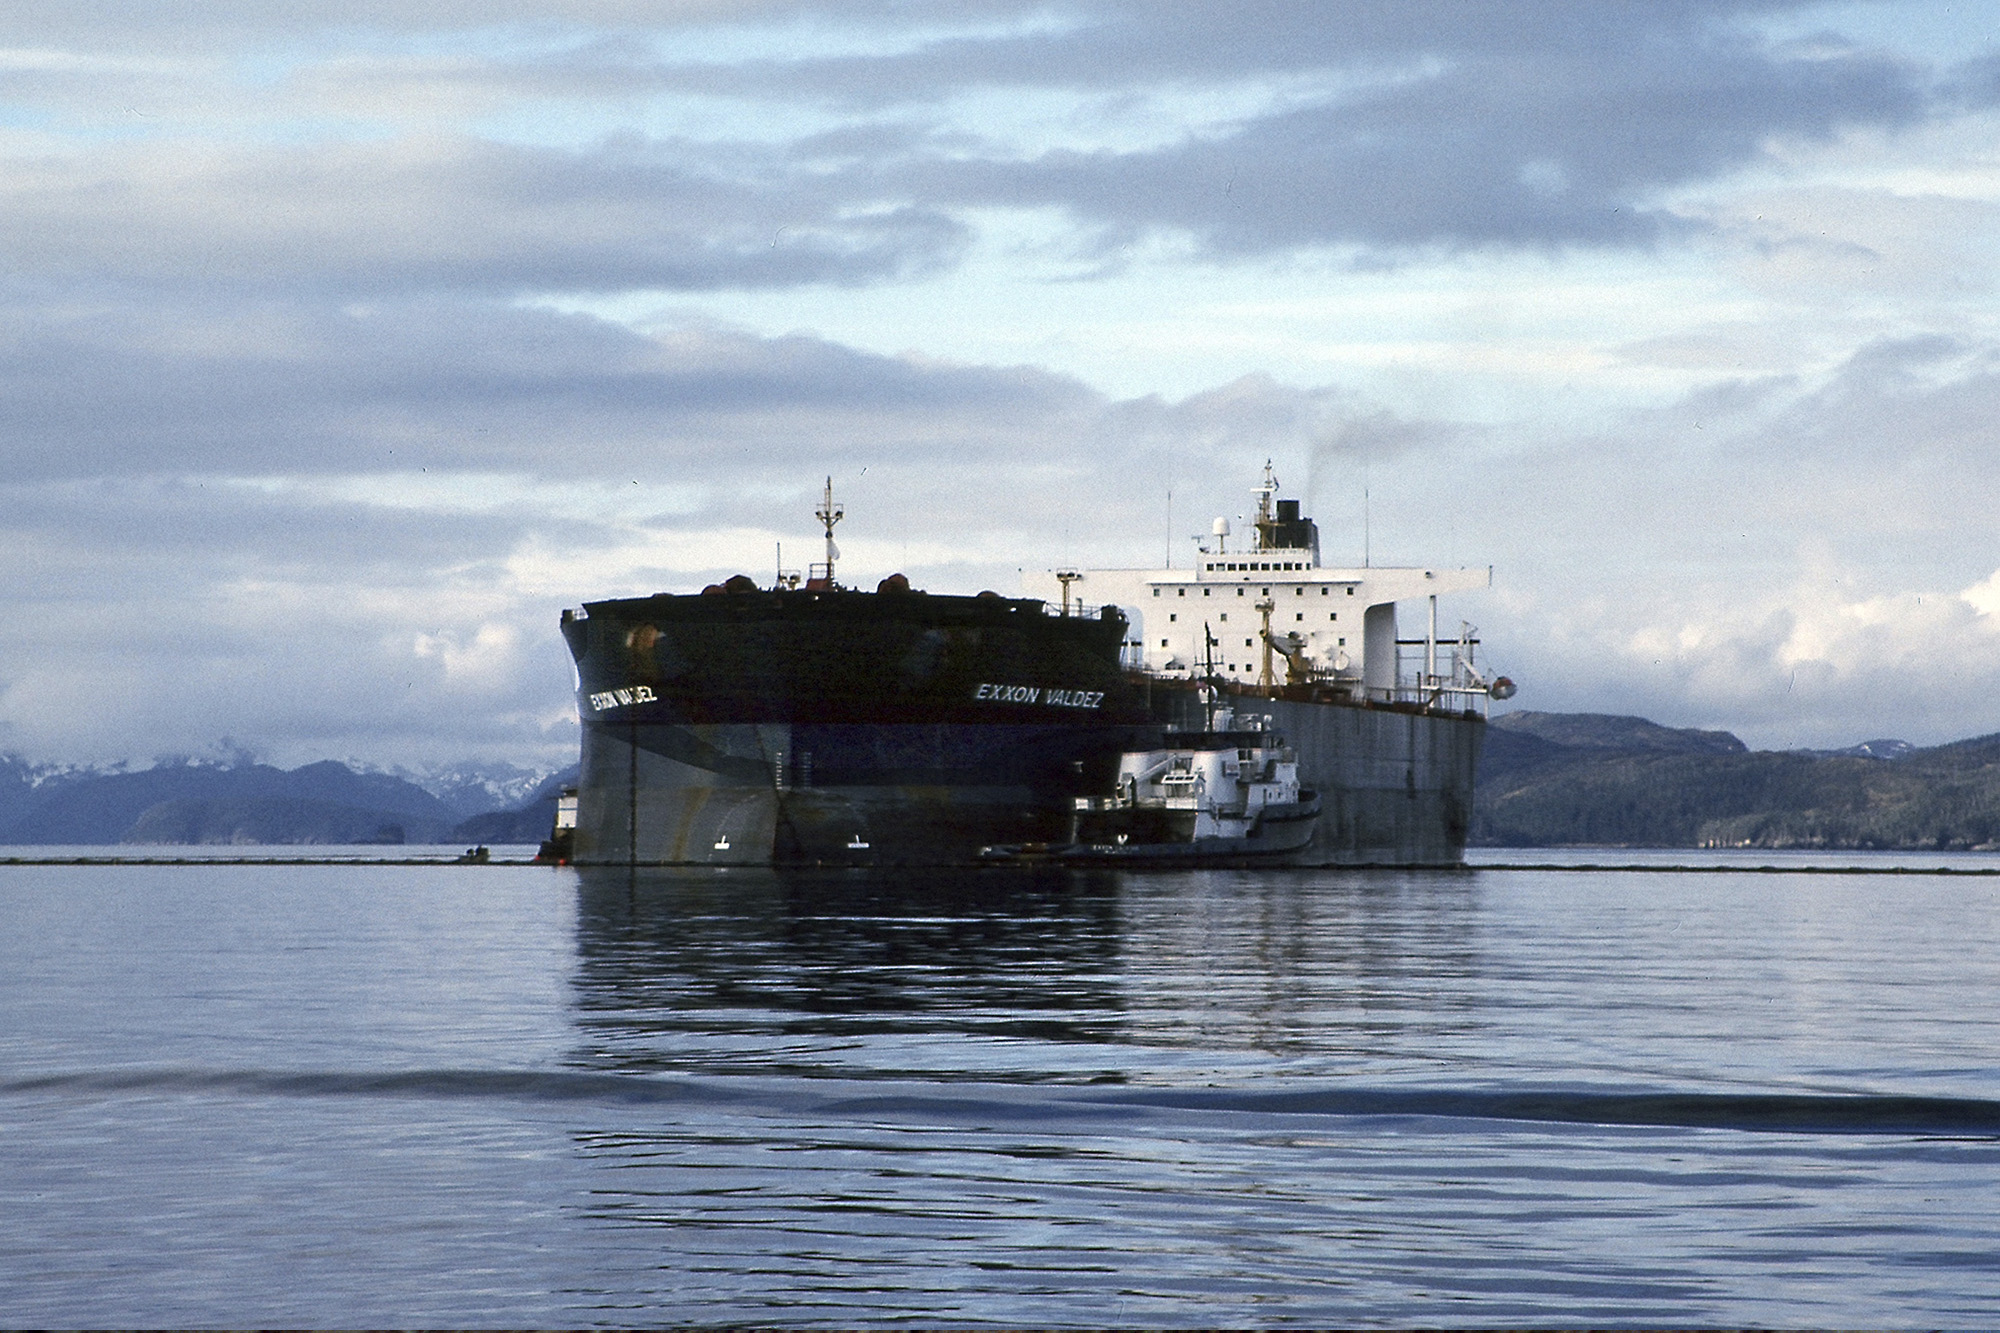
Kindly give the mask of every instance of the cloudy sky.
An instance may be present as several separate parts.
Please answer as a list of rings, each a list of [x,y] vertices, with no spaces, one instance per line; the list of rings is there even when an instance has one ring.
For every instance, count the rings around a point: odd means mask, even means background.
[[[1481,627],[1491,662],[1523,682],[1518,707],[1636,713],[1784,748],[1898,735],[1924,744],[2000,729],[2000,46],[1981,4],[1395,0],[1342,3],[336,0],[315,4],[7,3],[0,55],[0,751],[74,762],[246,747],[287,765],[330,756],[401,765],[471,757],[560,764],[577,744],[559,608],[609,595],[678,590],[807,558],[820,479],[835,475],[850,580],[901,570],[936,591],[1014,590],[1022,566],[1185,563],[1212,516],[1241,514],[1264,459],[1320,520],[1328,559],[1393,562],[1494,565],[1495,589],[1445,608]]]

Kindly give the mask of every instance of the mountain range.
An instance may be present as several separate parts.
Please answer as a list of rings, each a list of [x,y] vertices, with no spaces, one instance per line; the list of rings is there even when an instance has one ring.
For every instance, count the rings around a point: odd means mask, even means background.
[[[413,777],[357,769],[330,759],[289,770],[248,762],[165,761],[144,769],[41,766],[0,756],[0,844],[277,844],[535,842],[548,835],[560,786],[574,779],[574,771],[540,775],[514,766],[465,766]]]
[[[1868,740],[1840,750],[1752,751],[1729,732],[1667,727],[1636,716],[1520,711],[1495,715],[1488,730],[1478,776],[1472,835],[1474,845],[1941,849],[2000,848],[2000,734],[1925,748],[1892,739]],[[329,760],[286,770],[240,758],[228,762],[164,761],[147,768],[51,766],[0,756],[0,844],[158,844],[533,843],[548,835],[560,789],[576,780],[574,767],[551,775],[509,765],[464,765],[418,773],[380,773]]]
[[[1602,846],[1902,849],[1986,849],[2000,846],[2000,734],[1924,748],[1893,739],[1868,740],[1842,750],[1751,751],[1731,733],[1665,727],[1637,717],[1519,711],[1493,717],[1479,770],[1472,841],[1484,846]]]

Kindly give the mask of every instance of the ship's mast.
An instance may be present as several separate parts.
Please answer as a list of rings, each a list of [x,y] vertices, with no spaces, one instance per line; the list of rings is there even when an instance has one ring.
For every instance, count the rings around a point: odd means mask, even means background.
[[[1070,568],[1057,570],[1055,575],[1062,588],[1061,615],[1066,618],[1070,615],[1071,595],[1071,585],[1084,577],[1080,571]]]
[[[1259,688],[1268,695],[1274,694],[1273,641],[1271,633],[1271,617],[1275,607],[1274,601],[1266,594],[1253,608],[1261,614],[1261,637],[1262,653]]]
[[[1205,619],[1203,625],[1204,647],[1204,675],[1199,696],[1203,702],[1204,716],[1203,731],[1212,731],[1215,719],[1215,697],[1220,687],[1220,680],[1215,670],[1213,651],[1219,642],[1213,634],[1208,623]]]
[[[1274,496],[1281,486],[1275,476],[1271,460],[1267,459],[1262,483],[1253,489],[1253,494],[1258,497],[1258,514],[1256,522],[1257,540],[1256,551],[1272,550],[1271,529],[1273,521],[1272,506]]]
[[[844,507],[834,504],[830,475],[826,479],[821,505],[815,510],[815,516],[822,524],[825,530],[826,558],[823,577],[827,588],[834,588],[834,567],[839,554],[833,535],[835,526],[844,516]]]

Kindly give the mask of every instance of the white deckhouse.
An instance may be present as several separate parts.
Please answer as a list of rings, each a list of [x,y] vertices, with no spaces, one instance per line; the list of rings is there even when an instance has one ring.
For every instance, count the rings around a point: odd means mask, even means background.
[[[1440,643],[1437,620],[1437,596],[1491,586],[1491,568],[1330,568],[1320,565],[1317,526],[1299,513],[1299,500],[1276,500],[1279,484],[1267,463],[1253,529],[1242,549],[1232,549],[1228,519],[1215,519],[1212,539],[1199,546],[1194,569],[1027,571],[1023,590],[1065,614],[1083,612],[1084,604],[1120,606],[1131,622],[1127,648],[1131,664],[1167,677],[1213,677],[1247,686],[1326,685],[1364,701],[1442,703],[1449,695],[1460,708],[1492,687],[1473,665],[1474,639],[1469,625]],[[1425,638],[1398,640],[1397,604],[1427,598],[1428,623]]]

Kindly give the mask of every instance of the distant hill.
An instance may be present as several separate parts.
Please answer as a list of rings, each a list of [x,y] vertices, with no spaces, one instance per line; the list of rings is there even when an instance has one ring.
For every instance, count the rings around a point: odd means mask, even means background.
[[[454,838],[469,843],[506,844],[538,843],[550,836],[553,826],[556,807],[562,788],[576,784],[580,768],[572,766],[549,777],[521,804],[511,809],[487,812],[467,819],[456,827]]]
[[[1725,754],[1746,752],[1747,746],[1730,732],[1671,728],[1634,716],[1587,713],[1553,713],[1522,710],[1503,714],[1492,719],[1492,729],[1512,735],[1525,735],[1555,745],[1576,749],[1617,751],[1623,753],[1672,753]]]
[[[461,819],[490,812],[516,809],[533,800],[550,776],[548,772],[505,763],[484,763],[476,765],[464,764],[415,770],[399,769],[393,774],[409,781],[435,796]]]
[[[1868,741],[1840,752],[1751,752],[1730,733],[1666,728],[1640,718],[1582,714],[1512,713],[1493,718],[1480,768],[1473,832],[1474,843],[1492,846],[1740,846],[1776,848],[1967,848],[2000,846],[2000,735],[1924,749],[1891,740]]]
[[[4,831],[36,804],[70,783],[124,771],[124,766],[97,768],[47,764],[33,764],[11,755],[0,755],[0,831]]]
[[[1835,751],[1754,752],[1729,732],[1666,727],[1640,717],[1522,711],[1496,715],[1488,729],[1478,779],[1472,834],[1474,845],[1940,849],[2000,847],[2000,734],[1922,749],[1882,738]],[[531,772],[510,766],[453,768],[407,778],[325,761],[290,770],[249,763],[168,762],[144,769],[35,765],[0,755],[0,844],[117,844],[536,843],[548,835],[559,790],[577,779],[574,767],[530,785]]]
[[[146,770],[85,775],[38,787],[14,806],[0,836],[4,843],[102,844],[124,842],[228,842],[448,841],[458,818],[435,797],[398,777],[357,772],[330,760],[287,771],[264,765],[163,764]]]
[[[146,809],[125,831],[119,842],[147,844],[392,844],[439,841],[437,824],[396,818],[387,812],[339,805],[333,802],[277,798],[208,799],[166,800]]]
[[[549,814],[530,837],[499,837],[482,825],[465,833],[460,828],[497,815],[525,826],[537,816],[539,788],[521,808],[465,816],[467,805],[479,807],[480,778],[458,778],[447,801],[402,777],[356,770],[338,762],[324,761],[288,771],[261,764],[165,763],[137,771],[46,769],[0,756],[0,844],[237,844],[428,843],[536,841],[546,836],[553,814],[553,794],[548,799]],[[501,783],[515,782],[524,769],[502,771]]]

